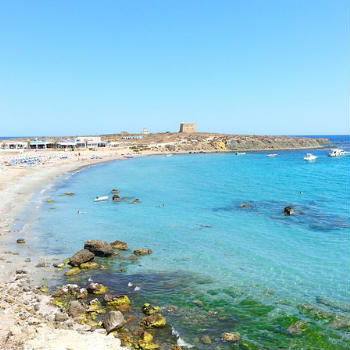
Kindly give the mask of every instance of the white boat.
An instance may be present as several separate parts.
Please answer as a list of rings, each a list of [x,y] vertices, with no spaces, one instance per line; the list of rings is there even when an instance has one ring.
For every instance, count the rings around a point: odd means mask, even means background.
[[[317,156],[314,155],[310,153],[307,153],[307,154],[304,158],[305,161],[313,161],[317,159]]]
[[[172,154],[167,154],[166,157],[172,157],[174,155]]]
[[[94,200],[94,202],[96,202],[108,200],[109,197],[107,196],[97,196]]]
[[[239,155],[244,155],[247,153],[245,152],[237,152],[234,154]]]
[[[332,149],[330,153],[328,155],[331,157],[337,157],[346,155],[347,152],[343,151],[345,150],[339,149]]]
[[[277,154],[268,154],[267,157],[276,157],[279,155]]]

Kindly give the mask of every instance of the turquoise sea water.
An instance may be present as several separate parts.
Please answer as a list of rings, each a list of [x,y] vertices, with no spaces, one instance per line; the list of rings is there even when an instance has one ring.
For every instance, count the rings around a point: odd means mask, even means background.
[[[224,348],[229,345],[219,342],[220,334],[225,331],[239,331],[244,341],[240,347],[267,349],[346,349],[349,345],[349,326],[337,326],[334,321],[349,319],[350,281],[349,231],[350,221],[350,157],[329,158],[326,150],[316,150],[311,152],[319,156],[316,162],[304,162],[305,151],[278,152],[279,157],[269,158],[262,152],[237,156],[233,154],[213,154],[162,156],[128,159],[88,168],[73,174],[41,194],[42,206],[32,228],[39,236],[36,248],[43,252],[69,256],[82,247],[85,240],[94,238],[109,241],[124,240],[133,248],[150,248],[154,253],[133,263],[128,260],[108,260],[111,271],[97,273],[93,278],[119,292],[128,293],[136,303],[152,301],[162,305],[174,305],[179,309],[166,317],[186,342],[195,346],[202,334],[209,334],[213,341],[211,345],[196,345],[201,349]],[[93,199],[99,195],[109,195],[112,188],[120,189],[120,195],[132,197],[119,203],[109,201],[94,203]],[[285,331],[296,320],[307,320],[306,330],[300,335],[292,336]],[[292,205],[300,214],[288,217],[283,215],[283,207]],[[130,281],[140,287],[138,292],[127,286]],[[141,204],[129,204],[133,198],[140,198]],[[334,138],[334,142],[348,142],[347,138]],[[240,208],[241,203],[250,203],[250,208]],[[64,192],[74,192],[75,196],[64,196]],[[55,203],[46,203],[46,199],[53,199]],[[85,213],[78,216],[78,210]],[[122,266],[125,272],[118,272]]]

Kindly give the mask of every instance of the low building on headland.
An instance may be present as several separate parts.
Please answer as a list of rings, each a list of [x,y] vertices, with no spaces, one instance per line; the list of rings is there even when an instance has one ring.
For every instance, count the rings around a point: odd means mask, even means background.
[[[0,148],[3,149],[24,149],[28,148],[28,142],[22,141],[6,141],[8,142],[3,142],[0,144]]]
[[[144,126],[142,133],[144,135],[148,135],[150,133],[148,129],[145,127]]]
[[[29,148],[32,149],[40,149],[55,148],[56,145],[54,141],[48,140],[44,140],[34,139],[36,140],[31,140],[29,143]]]
[[[180,124],[180,128],[179,132],[182,133],[196,133],[196,124],[194,123],[186,123],[184,122]]]

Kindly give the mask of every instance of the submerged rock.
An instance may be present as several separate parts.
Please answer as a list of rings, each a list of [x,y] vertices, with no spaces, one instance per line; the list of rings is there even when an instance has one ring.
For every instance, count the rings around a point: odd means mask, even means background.
[[[152,250],[150,249],[136,249],[135,251],[134,249],[134,254],[137,255],[141,256],[142,255],[148,255],[152,254]]]
[[[125,320],[123,314],[119,311],[109,311],[105,316],[103,320],[103,325],[107,332],[110,333],[110,332],[122,327],[125,323]]]
[[[298,335],[302,333],[305,329],[304,327],[307,322],[308,321],[303,320],[299,320],[292,324],[288,327],[287,332],[290,335]]]
[[[87,289],[89,293],[98,294],[103,294],[107,292],[108,291],[108,287],[102,284],[98,283],[90,283],[87,287]]]
[[[85,262],[87,263],[82,263],[80,266],[81,269],[95,269],[99,268],[99,264],[95,262]]]
[[[140,203],[140,200],[138,199],[136,199],[131,202],[134,204]]]
[[[284,209],[284,214],[288,216],[293,215],[295,215],[295,213],[294,209],[290,206],[286,206]]]
[[[68,196],[72,196],[75,194],[71,192],[67,192],[65,193],[64,194],[64,195]]]
[[[84,245],[84,249],[86,249],[98,256],[110,256],[113,254],[113,250],[111,245],[107,242],[99,240],[87,240]]]
[[[167,324],[165,317],[158,313],[156,313],[146,317],[141,321],[140,325],[146,328],[160,328],[166,326],[166,322]]]
[[[122,241],[117,240],[115,241],[110,243],[112,247],[112,248],[125,251],[130,249],[129,248],[129,246],[128,248],[127,243]]]
[[[243,208],[247,208],[253,206],[251,204],[247,203],[244,203],[240,204],[240,207]]]
[[[210,344],[212,343],[211,338],[207,335],[203,335],[201,338],[202,343],[206,344]]]
[[[320,304],[322,304],[326,306],[346,312],[350,313],[350,304],[346,303],[340,302],[323,297],[319,296],[316,297],[316,302]]]
[[[239,332],[226,332],[221,335],[222,340],[229,342],[238,342],[240,340],[241,336]]]
[[[82,270],[78,267],[74,267],[64,273],[65,276],[71,276],[79,274],[81,271]]]
[[[73,266],[79,266],[80,264],[88,262],[94,259],[95,255],[89,250],[85,249],[82,249],[73,255],[70,259],[70,260],[69,264]]]

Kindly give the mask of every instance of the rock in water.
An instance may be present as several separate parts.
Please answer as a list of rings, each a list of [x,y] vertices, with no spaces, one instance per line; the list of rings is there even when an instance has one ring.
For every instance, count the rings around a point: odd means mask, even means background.
[[[73,255],[70,259],[70,260],[69,264],[73,266],[80,266],[80,264],[88,262],[92,260],[93,260],[95,255],[91,251],[86,249],[82,249]]]
[[[158,328],[166,326],[166,319],[160,314],[156,313],[154,314],[153,314],[144,318],[141,322],[141,326],[145,327],[146,328]]]
[[[294,209],[290,206],[286,206],[284,209],[284,214],[288,216],[293,215],[295,215],[295,213]]]
[[[129,249],[126,242],[121,241],[117,240],[115,241],[110,243],[111,245],[114,249],[123,250],[129,250]]]
[[[111,245],[107,242],[99,240],[87,240],[84,245],[84,249],[86,249],[98,256],[110,256],[113,254],[113,250]]]
[[[104,297],[104,302],[105,302],[107,306],[112,307],[118,310],[123,311],[129,311],[130,309],[130,299],[125,295],[119,295],[105,294]]]
[[[110,333],[110,332],[122,327],[125,323],[125,320],[123,314],[119,311],[109,311],[105,316],[103,320],[103,325],[107,332]]]
[[[82,263],[80,266],[81,269],[95,269],[99,268],[99,264],[95,262],[85,262],[87,263]]]
[[[239,207],[246,208],[253,206],[252,205],[248,203],[243,203],[239,205],[241,206]]]
[[[145,303],[142,308],[142,311],[147,315],[151,315],[155,313],[159,312],[160,308],[157,306],[153,306],[150,304],[149,303]]]
[[[240,333],[236,332],[226,332],[221,335],[222,340],[230,342],[238,342],[240,339]]]
[[[18,238],[16,242],[19,244],[24,244],[25,243],[25,239],[23,238],[19,238],[19,240]]]
[[[75,300],[74,300],[70,302],[68,310],[68,314],[72,317],[76,317],[81,315],[85,313],[86,309],[85,308],[79,301]]]
[[[135,251],[134,249],[134,254],[139,255],[148,255],[152,254],[152,250],[150,249],[136,249]]]
[[[308,321],[302,320],[300,320],[292,324],[288,327],[287,332],[290,335],[298,335],[302,333],[305,329],[304,327],[307,322]]]
[[[79,274],[81,271],[82,270],[78,267],[72,267],[72,268],[64,273],[65,276],[73,276]]]
[[[90,283],[87,287],[87,289],[89,293],[98,294],[103,294],[107,292],[108,291],[108,287],[103,285],[104,284],[96,283]]]
[[[201,338],[202,343],[206,344],[210,344],[212,343],[211,338],[207,335],[203,335]]]

